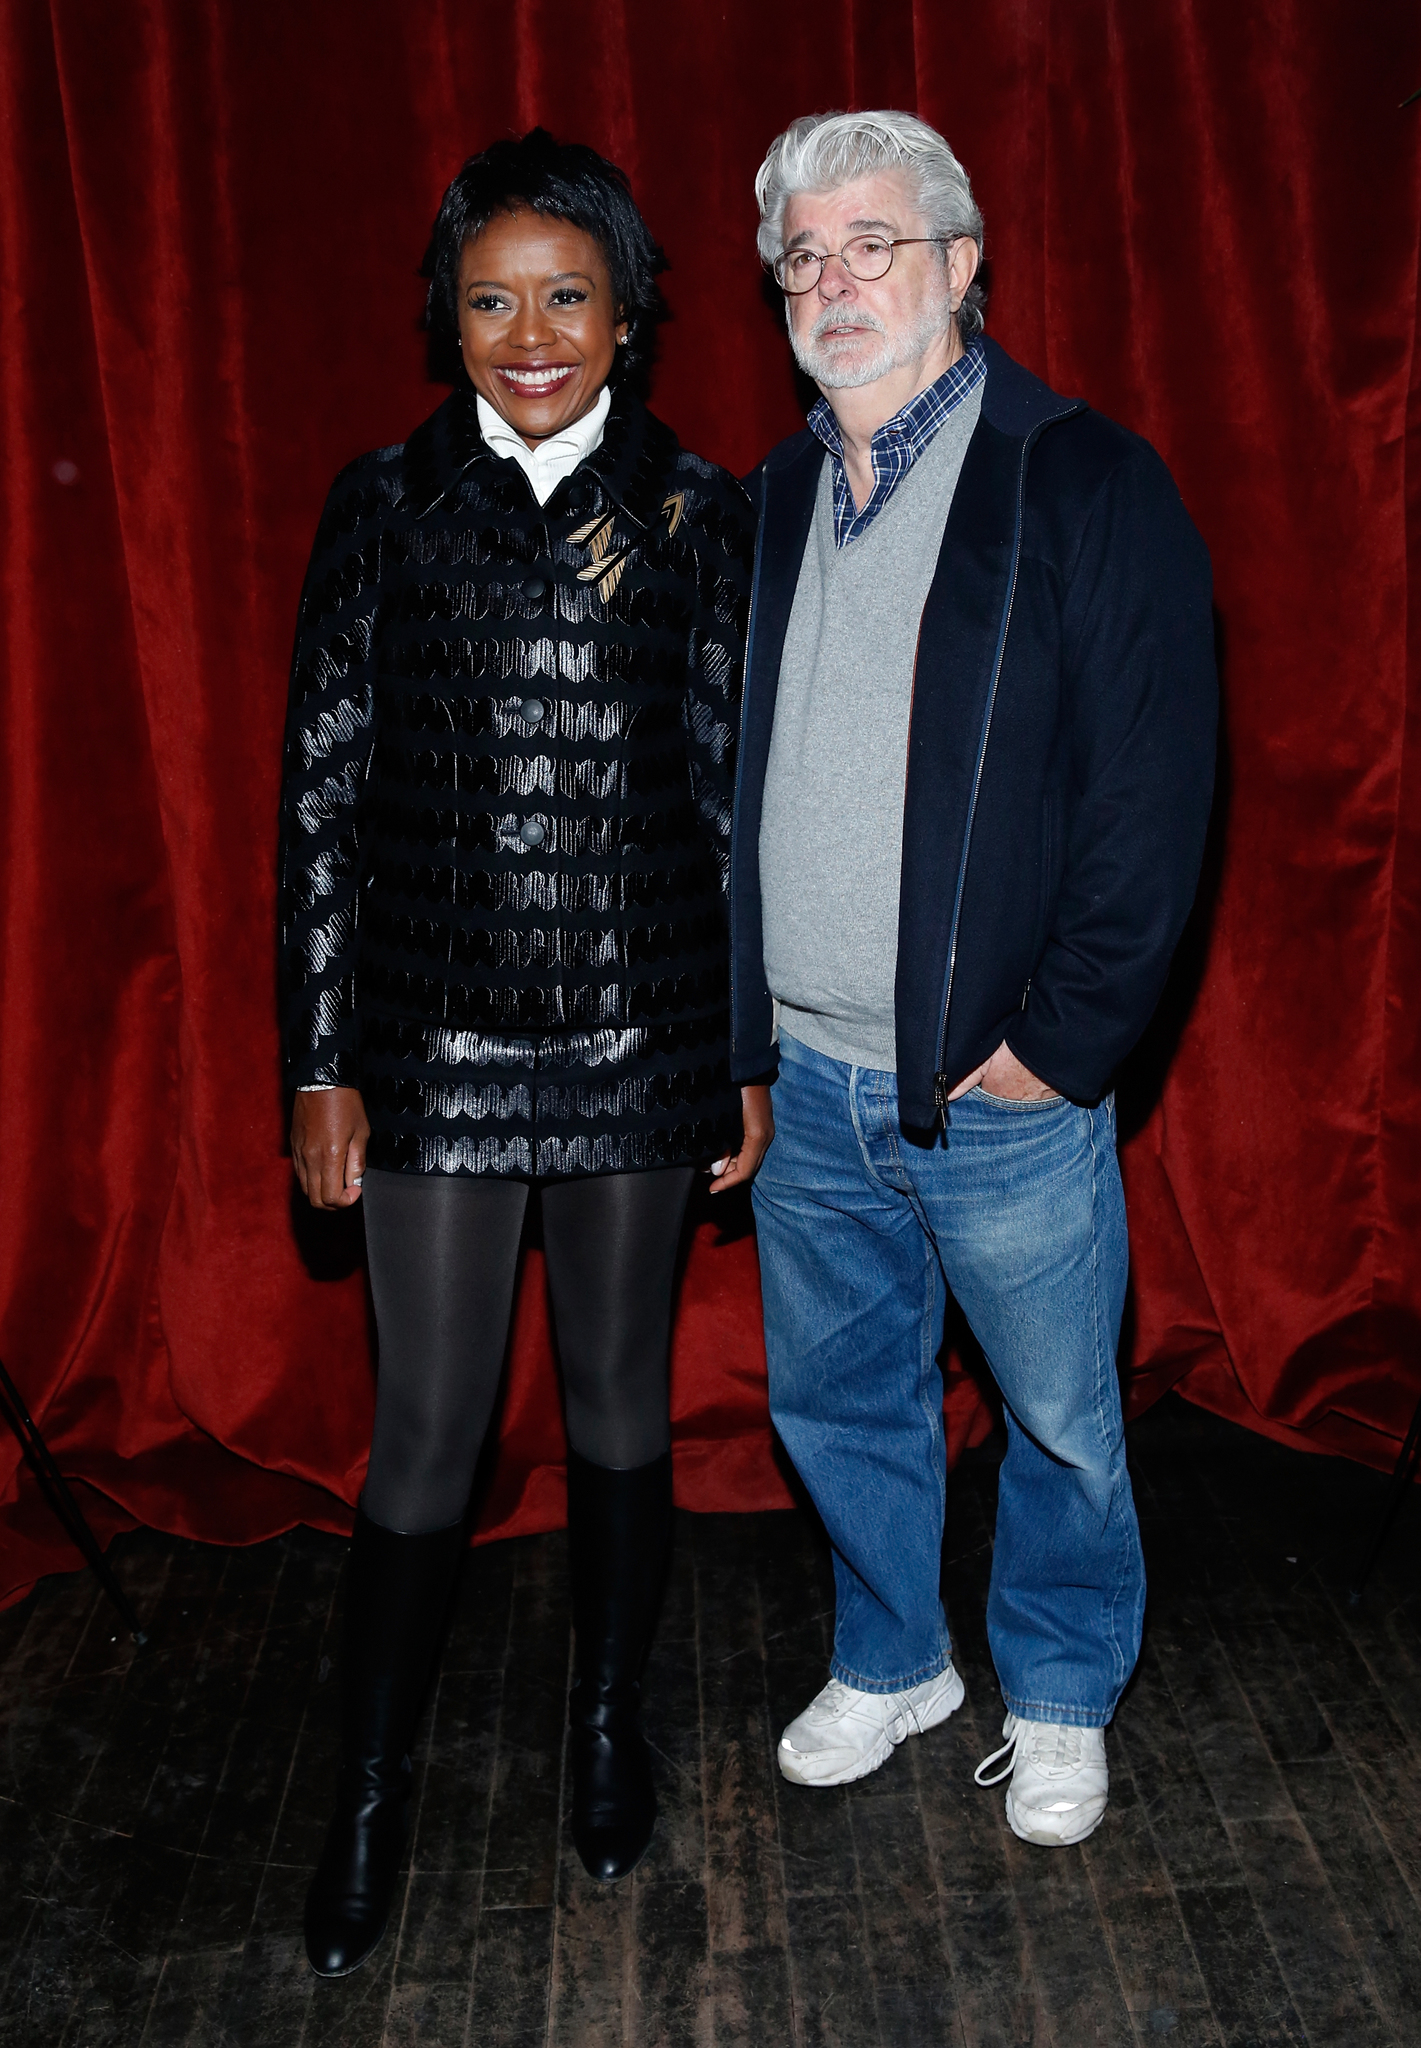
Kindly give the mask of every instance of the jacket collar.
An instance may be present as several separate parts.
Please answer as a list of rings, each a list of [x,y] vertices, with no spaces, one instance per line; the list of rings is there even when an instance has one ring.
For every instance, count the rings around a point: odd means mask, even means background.
[[[673,432],[646,409],[635,394],[624,387],[614,390],[601,444],[558,489],[590,470],[618,509],[639,527],[648,527],[660,512],[680,446]],[[464,379],[436,411],[413,432],[404,446],[402,484],[405,509],[420,519],[439,505],[453,485],[478,461],[503,461],[489,447],[478,423],[476,393]]]
[[[983,336],[980,344],[988,370],[983,392],[982,414],[994,428],[1014,438],[1026,439],[1044,425],[1085,409],[1083,401],[1061,396],[1008,355],[995,341]]]

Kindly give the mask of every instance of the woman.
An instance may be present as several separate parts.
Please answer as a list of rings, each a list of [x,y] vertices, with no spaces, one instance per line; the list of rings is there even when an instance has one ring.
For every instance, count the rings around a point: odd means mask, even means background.
[[[727,474],[683,451],[632,390],[652,348],[661,258],[619,172],[592,151],[535,132],[471,158],[445,192],[427,259],[429,326],[457,346],[462,366],[450,398],[403,445],[357,459],[338,478],[323,515],[302,600],[294,664],[283,812],[282,932],[293,1154],[303,1192],[321,1210],[363,1202],[380,1356],[374,1439],[349,1562],[339,1803],[307,1902],[307,1956],[322,1976],[358,1968],[382,1934],[402,1852],[411,1737],[466,1538],[465,1505],[500,1377],[527,1201],[537,1187],[566,1402],[576,1681],[570,1698],[574,1841],[589,1872],[608,1881],[629,1872],[649,1843],[657,1806],[638,1718],[639,1681],[664,1573],[672,1512],[667,1356],[677,1246],[696,1169],[714,1160],[714,1191],[750,1180],[771,1136],[768,1090],[732,1088],[727,1065],[728,946],[723,904],[752,524],[745,494]]]

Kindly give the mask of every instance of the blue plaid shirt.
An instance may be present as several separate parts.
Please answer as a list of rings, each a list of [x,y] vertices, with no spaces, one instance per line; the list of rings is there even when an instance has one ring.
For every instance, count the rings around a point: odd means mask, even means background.
[[[832,456],[836,546],[841,548],[863,533],[884,507],[901,480],[929,445],[942,425],[964,398],[986,378],[987,365],[981,348],[975,341],[955,364],[875,432],[870,448],[875,487],[862,510],[856,512],[843,461],[843,446],[834,414],[827,399],[821,397],[808,416],[808,425]]]

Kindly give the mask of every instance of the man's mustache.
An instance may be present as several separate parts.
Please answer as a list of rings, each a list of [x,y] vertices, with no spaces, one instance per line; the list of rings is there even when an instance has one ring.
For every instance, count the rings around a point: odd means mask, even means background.
[[[826,308],[815,320],[806,339],[811,342],[821,341],[832,327],[850,323],[859,328],[886,335],[887,330],[883,321],[866,308],[857,306],[850,314],[842,306]]]

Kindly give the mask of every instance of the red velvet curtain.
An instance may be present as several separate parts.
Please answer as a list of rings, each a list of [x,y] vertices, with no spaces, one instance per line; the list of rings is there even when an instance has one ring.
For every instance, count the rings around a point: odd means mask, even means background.
[[[1129,1363],[1137,1406],[1167,1388],[1296,1443],[1389,1463],[1415,1397],[1421,1281],[1421,825],[1416,685],[1421,654],[1421,380],[1416,349],[1421,120],[1421,14],[1410,0],[936,0],[728,0],[715,10],[628,0],[0,0],[4,644],[0,1350],[103,1532],[139,1521],[213,1540],[253,1541],[300,1520],[344,1528],[360,1479],[373,1393],[358,1243],[293,1212],[274,1024],[273,870],[279,741],[295,598],[324,487],[349,455],[402,437],[443,395],[425,381],[416,268],[442,185],[467,152],[539,120],[620,160],[674,264],[655,403],[689,445],[741,471],[797,420],[788,356],[754,259],[751,178],[767,141],[795,113],[839,105],[905,105],[942,126],[970,168],[988,221],[993,334],[1042,375],[1151,437],[1170,464],[1215,557],[1226,699],[1225,767],[1207,890],[1164,1009],[1123,1090],[1134,1257]],[[756,1507],[784,1500],[765,1415],[753,1238],[704,1219],[690,1255],[674,1353],[678,1492],[690,1507]],[[562,1445],[536,1253],[525,1276],[485,1533],[549,1526],[560,1518]],[[0,1435],[0,1596],[74,1560]],[[955,1371],[948,1400],[956,1446],[985,1424],[974,1382]]]

